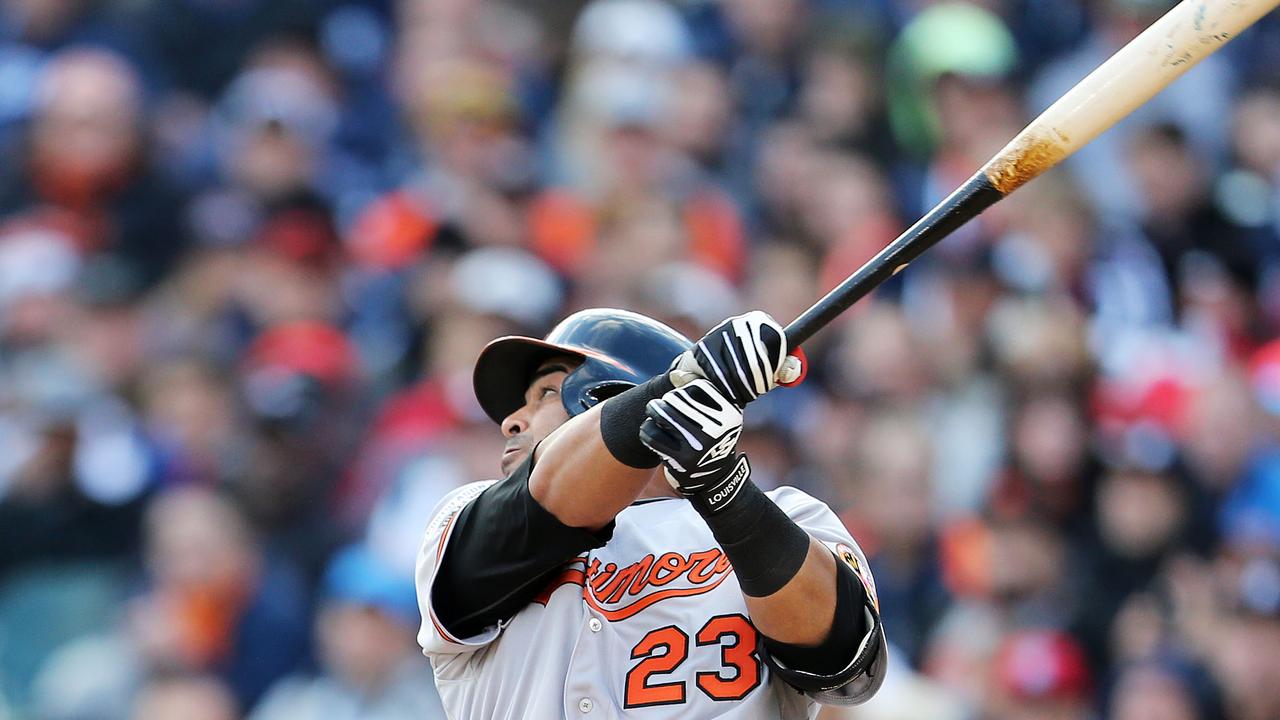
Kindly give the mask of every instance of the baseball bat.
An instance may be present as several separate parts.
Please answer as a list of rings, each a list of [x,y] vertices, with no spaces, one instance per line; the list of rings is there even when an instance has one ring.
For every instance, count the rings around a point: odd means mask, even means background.
[[[788,347],[794,349],[933,245],[1027,182],[1046,172],[1138,108],[1190,69],[1279,5],[1280,0],[1184,0],[1096,69],[1040,115],[971,178],[855,272],[786,327]]]

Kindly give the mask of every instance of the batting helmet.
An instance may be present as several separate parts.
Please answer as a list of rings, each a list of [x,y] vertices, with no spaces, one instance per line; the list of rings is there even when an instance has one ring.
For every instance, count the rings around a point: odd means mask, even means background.
[[[661,322],[633,312],[607,308],[584,310],[571,315],[560,323],[542,340],[527,337],[509,336],[493,340],[480,353],[473,375],[474,389],[480,404],[490,418],[499,423],[522,406],[529,382],[540,364],[551,358],[565,355],[578,358],[583,362],[565,377],[561,390],[562,401],[570,417],[577,415],[606,399],[666,371],[675,357],[693,345],[689,339]]]

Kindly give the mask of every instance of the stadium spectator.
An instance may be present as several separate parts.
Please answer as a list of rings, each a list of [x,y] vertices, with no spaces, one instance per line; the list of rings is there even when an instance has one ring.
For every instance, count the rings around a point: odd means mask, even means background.
[[[195,720],[236,720],[241,716],[235,709],[235,701],[229,690],[215,678],[194,675],[157,678],[149,683],[140,691],[132,716],[133,720],[162,720],[179,717]]]
[[[397,572],[365,547],[353,546],[340,550],[327,570],[316,627],[318,654],[324,673],[315,677],[286,680],[276,685],[251,716],[251,720],[286,720],[316,717],[369,720],[409,720],[445,717],[433,686],[429,664],[420,656],[413,638],[420,621],[411,576]]]
[[[438,714],[393,591],[407,576],[429,508],[453,486],[493,477],[501,438],[471,397],[471,368],[483,343],[504,333],[541,333],[573,309],[610,304],[650,313],[695,336],[720,317],[758,306],[787,322],[875,253],[1078,79],[1171,6],[1174,0],[784,0],[234,0],[6,0],[0,9],[0,307],[0,692],[10,716],[87,720],[354,715],[404,702],[424,718]],[[810,379],[751,408],[744,436],[763,484],[793,483],[833,505],[864,543],[877,578],[899,687],[843,718],[934,717],[1271,720],[1280,714],[1276,663],[1280,505],[1280,20],[1270,16],[1054,171],[999,203],[809,341]]]
[[[225,681],[239,708],[251,708],[274,682],[300,667],[307,654],[308,605],[301,580],[290,564],[264,555],[247,523],[234,504],[210,491],[193,487],[169,492],[159,497],[148,511],[146,554],[151,579],[147,591],[131,603],[127,631],[148,669],[214,673]]]

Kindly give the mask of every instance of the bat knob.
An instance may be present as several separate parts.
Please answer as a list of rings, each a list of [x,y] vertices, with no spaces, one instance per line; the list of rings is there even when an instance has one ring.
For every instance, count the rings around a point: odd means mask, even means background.
[[[776,376],[779,385],[786,387],[791,387],[801,384],[807,375],[808,361],[801,347],[793,348],[784,360]]]

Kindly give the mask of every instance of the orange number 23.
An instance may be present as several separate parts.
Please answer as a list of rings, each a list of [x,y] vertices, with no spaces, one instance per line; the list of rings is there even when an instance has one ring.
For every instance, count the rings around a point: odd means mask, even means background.
[[[721,645],[721,668],[716,671],[696,673],[696,685],[707,696],[716,701],[739,701],[758,686],[761,680],[761,662],[756,650],[758,633],[746,617],[740,614],[714,616],[696,633],[694,640],[698,646]],[[634,708],[684,703],[686,699],[686,683],[682,681],[668,682],[652,682],[652,676],[671,673],[687,659],[689,636],[675,625],[655,629],[644,636],[631,652],[631,658],[640,660],[626,675],[625,708]]]

